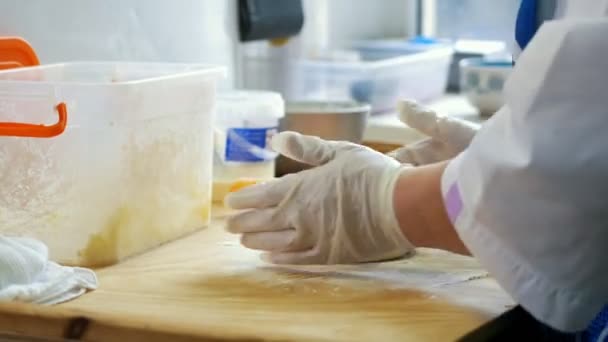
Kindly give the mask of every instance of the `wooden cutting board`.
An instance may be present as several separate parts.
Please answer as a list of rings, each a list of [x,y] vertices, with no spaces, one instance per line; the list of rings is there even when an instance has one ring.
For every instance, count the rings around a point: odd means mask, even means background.
[[[99,270],[100,288],[74,301],[53,307],[13,304],[0,304],[0,332],[48,338],[70,338],[95,341],[147,341],[229,340],[366,341],[453,340],[507,309],[512,304],[509,298],[473,259],[442,252],[422,250],[415,258],[387,263],[334,267],[326,266],[277,267],[261,263],[256,252],[244,249],[238,243],[238,238],[223,232],[224,221],[220,209],[210,228],[113,266]]]

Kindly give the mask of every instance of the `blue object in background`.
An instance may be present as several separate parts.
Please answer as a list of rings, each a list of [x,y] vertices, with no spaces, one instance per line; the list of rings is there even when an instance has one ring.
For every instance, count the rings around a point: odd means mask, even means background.
[[[362,103],[367,103],[367,104],[371,103],[372,94],[374,93],[374,85],[373,81],[359,81],[352,84],[351,89],[351,97],[356,101]]]
[[[608,306],[605,306],[603,310],[599,313],[589,326],[583,333],[583,341],[598,342],[603,342],[608,341]]]
[[[438,39],[427,37],[421,36],[417,36],[407,40],[408,43],[414,44],[431,45],[435,44],[439,44],[441,43]]]
[[[521,51],[523,51],[533,38],[544,21],[553,19],[556,8],[556,0],[522,0],[519,9],[516,20],[515,35],[515,39]]]
[[[537,4],[537,0],[522,0],[518,13],[516,21],[515,38],[522,52],[532,39],[540,25],[537,19],[537,12],[538,8]]]
[[[365,80],[354,82],[351,87],[351,98],[358,102],[372,105],[380,103],[380,104],[388,102],[395,97],[395,94],[399,92],[399,80],[394,78],[385,78],[387,79]]]

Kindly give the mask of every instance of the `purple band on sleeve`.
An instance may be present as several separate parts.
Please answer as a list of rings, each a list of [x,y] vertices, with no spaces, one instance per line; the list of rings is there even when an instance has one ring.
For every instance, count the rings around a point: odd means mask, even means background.
[[[452,223],[456,221],[461,212],[463,208],[463,204],[460,191],[457,182],[451,185],[447,193],[446,194],[444,199],[448,215]]]

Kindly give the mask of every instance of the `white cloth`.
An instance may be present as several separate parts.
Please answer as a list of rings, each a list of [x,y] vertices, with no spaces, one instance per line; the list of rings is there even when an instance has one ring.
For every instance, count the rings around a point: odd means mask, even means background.
[[[393,197],[395,186],[401,172],[409,168],[382,154],[362,146],[345,142],[325,141],[316,137],[306,136],[293,132],[284,132],[273,137],[272,146],[275,151],[295,160],[316,166],[311,169],[266,183],[252,186],[231,194],[226,199],[226,204],[233,209],[251,209],[227,220],[227,228],[230,232],[243,234],[242,243],[247,247],[264,251],[266,260],[279,264],[342,264],[385,260],[403,256],[413,251],[413,247],[401,232],[394,210]]]
[[[545,23],[520,57],[505,89],[505,106],[489,120],[477,134],[467,149],[448,165],[441,182],[447,211],[464,243],[513,298],[539,320],[559,330],[572,332],[584,329],[608,301],[608,264],[605,259],[608,243],[608,127],[608,94],[606,90],[608,74],[608,21],[604,17],[608,9],[607,0],[573,0],[566,3],[564,18]]]
[[[476,133],[479,129],[479,125],[455,118],[439,115],[435,112],[412,101],[404,100],[399,103],[400,120],[405,124],[414,129],[428,136],[418,141],[391,152],[389,155],[402,163],[406,163],[418,166],[433,163],[450,159],[456,156],[466,148]]]
[[[0,301],[17,301],[41,304],[56,304],[70,300],[79,296],[87,291],[97,289],[97,278],[93,271],[82,268],[61,266],[49,260],[47,247],[39,241],[27,238],[0,237]]]

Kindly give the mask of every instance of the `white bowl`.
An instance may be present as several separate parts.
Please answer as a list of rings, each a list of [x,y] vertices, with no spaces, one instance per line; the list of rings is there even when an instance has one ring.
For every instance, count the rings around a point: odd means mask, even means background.
[[[482,58],[469,58],[463,59],[460,63],[460,87],[461,91],[472,105],[479,109],[481,115],[485,116],[489,116],[495,113],[503,104],[503,90],[504,84],[512,70],[512,62],[504,60],[496,61],[485,60]]]

